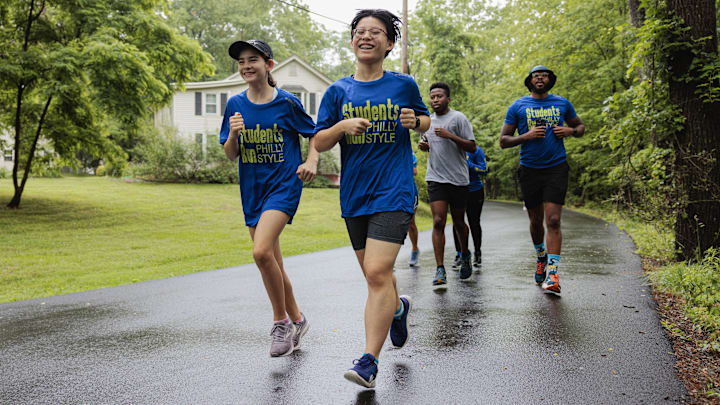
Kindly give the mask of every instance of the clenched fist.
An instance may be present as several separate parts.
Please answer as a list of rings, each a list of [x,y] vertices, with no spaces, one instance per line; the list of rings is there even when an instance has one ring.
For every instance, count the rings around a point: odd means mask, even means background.
[[[245,128],[244,125],[244,121],[242,115],[238,112],[236,112],[232,117],[231,115],[229,122],[230,134],[234,134],[236,137],[239,132]]]
[[[352,118],[343,121],[345,126],[344,131],[347,134],[353,136],[358,136],[363,134],[368,128],[372,126],[369,120],[362,118]]]
[[[416,129],[416,118],[414,110],[407,108],[402,108],[400,116],[401,125],[405,128],[410,129]]]

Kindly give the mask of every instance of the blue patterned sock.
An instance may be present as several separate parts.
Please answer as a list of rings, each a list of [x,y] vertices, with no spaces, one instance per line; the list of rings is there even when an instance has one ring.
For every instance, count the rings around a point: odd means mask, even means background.
[[[544,242],[539,243],[541,244],[534,244],[534,246],[539,261],[543,261],[543,258],[547,257],[546,256],[546,254]]]
[[[553,271],[553,270],[557,272],[557,268],[559,264],[560,259],[560,255],[556,254],[548,254],[548,265],[549,271]],[[554,269],[549,269],[552,268]]]

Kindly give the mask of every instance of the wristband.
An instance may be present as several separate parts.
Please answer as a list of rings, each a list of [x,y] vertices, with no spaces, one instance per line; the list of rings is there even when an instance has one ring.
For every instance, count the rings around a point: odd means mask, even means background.
[[[419,117],[416,116],[415,123],[415,129],[418,129],[420,125],[420,121]]]
[[[573,127],[573,132],[572,136],[575,137],[577,137],[577,128],[575,127]]]

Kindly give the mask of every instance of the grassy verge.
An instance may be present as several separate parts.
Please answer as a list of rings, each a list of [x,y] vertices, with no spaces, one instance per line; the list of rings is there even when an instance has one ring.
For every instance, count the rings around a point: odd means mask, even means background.
[[[0,179],[0,244],[3,250],[0,261],[0,303],[63,294],[252,263],[251,241],[244,223],[237,185],[207,185],[128,183],[117,179],[99,177],[68,177],[57,179],[32,178],[27,184],[20,210],[9,210],[4,205],[12,198],[12,185],[9,179]],[[349,245],[346,229],[339,212],[338,191],[333,189],[305,189],[293,225],[287,226],[281,237],[282,254],[289,256]],[[422,205],[418,211],[417,224],[422,229],[429,229],[431,225],[430,209]]]

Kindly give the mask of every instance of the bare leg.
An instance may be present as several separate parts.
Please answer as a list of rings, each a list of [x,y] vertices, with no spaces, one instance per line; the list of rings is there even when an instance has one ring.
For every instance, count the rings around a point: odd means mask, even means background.
[[[554,254],[559,255],[561,251],[562,240],[561,223],[562,205],[556,204],[557,203],[546,202],[544,205],[545,221],[547,228],[547,250],[549,254]]]
[[[279,236],[290,217],[281,211],[270,210],[263,212],[257,226],[249,228],[250,234],[253,241],[253,257],[259,269],[269,298],[273,309],[273,320],[278,321],[284,319],[289,315],[295,319],[299,318],[299,311],[295,302],[290,282],[282,266],[282,259],[279,244]]]
[[[464,255],[469,253],[468,246],[468,239],[469,229],[465,221],[465,208],[451,208],[451,214],[453,221],[453,226],[454,230],[457,234],[460,245],[461,251]]]
[[[530,221],[530,232],[532,240],[534,244],[538,244],[543,243],[544,239],[544,227],[543,223],[544,215],[544,205],[539,205],[539,206],[527,209],[528,216]]]
[[[418,251],[418,230],[415,221],[415,215],[413,215],[411,219],[409,228],[408,233],[409,238],[411,242],[413,251]]]
[[[433,217],[433,223],[432,240],[437,267],[443,265],[444,261],[445,235],[444,230],[447,218],[448,204],[446,201],[435,201],[430,203],[431,210]]]
[[[373,239],[367,239],[366,248],[356,252],[368,285],[368,296],[365,309],[365,321],[366,343],[365,352],[369,353],[378,358],[392,322],[393,316],[400,304],[396,286],[396,279],[393,273],[393,266],[401,245]]]

